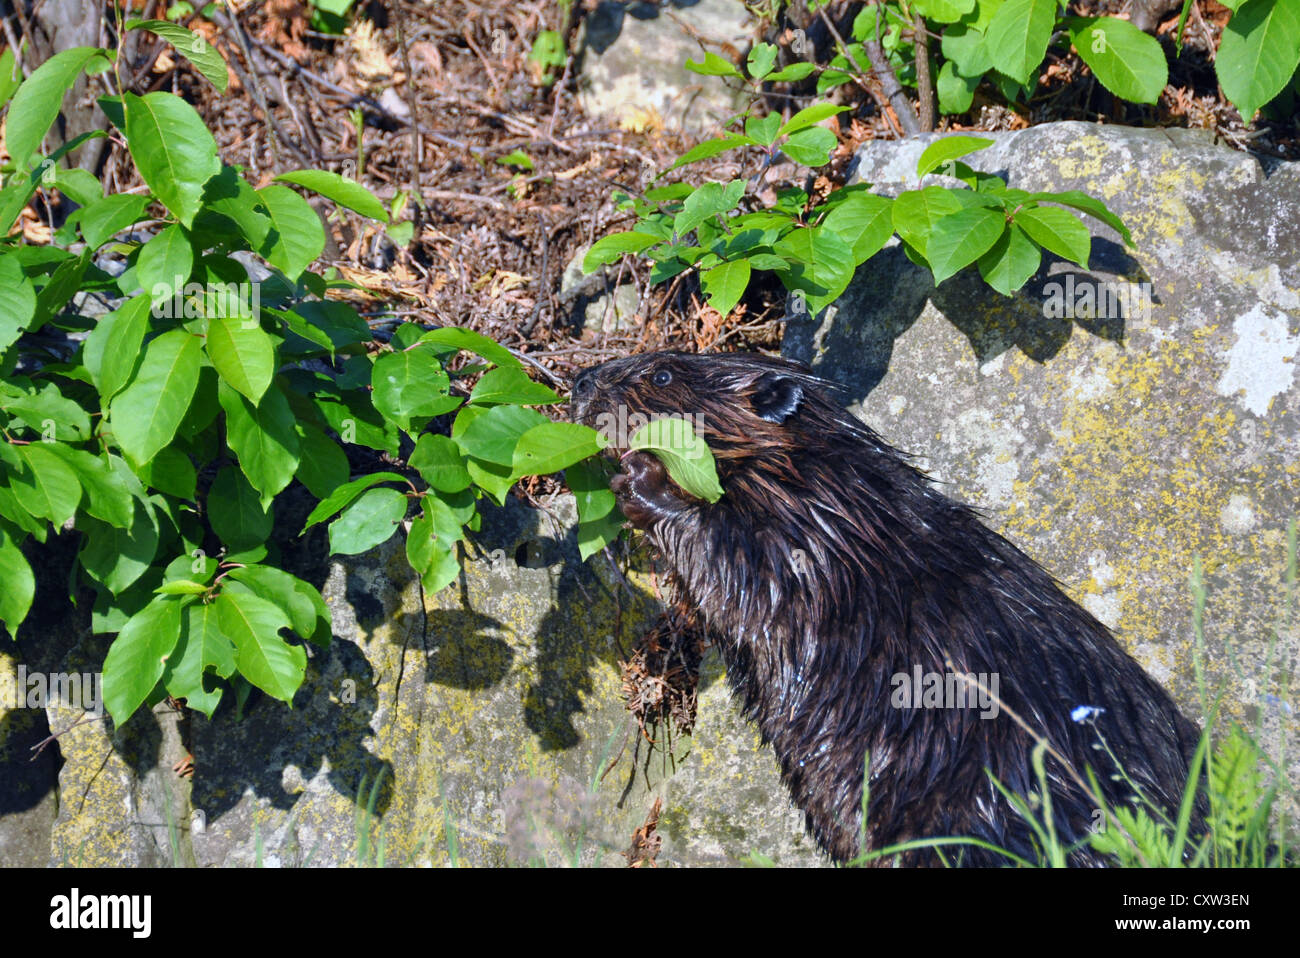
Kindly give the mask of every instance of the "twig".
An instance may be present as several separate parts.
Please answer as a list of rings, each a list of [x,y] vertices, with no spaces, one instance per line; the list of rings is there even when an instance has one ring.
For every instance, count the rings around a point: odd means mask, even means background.
[[[478,194],[446,190],[431,190],[424,194],[427,199],[459,201],[489,205],[502,210],[506,209],[506,205],[492,197]]]
[[[935,107],[933,86],[930,67],[929,44],[929,37],[926,30],[924,18],[918,12],[914,17],[913,29],[914,37],[915,64],[919,98],[919,121],[922,132],[932,132],[935,128]]]
[[[549,248],[549,241],[548,237],[549,229],[546,219],[543,215],[539,217],[541,223],[542,259],[535,304],[531,316],[520,330],[521,335],[525,340],[530,339],[539,318],[543,300],[548,288],[548,279],[547,275]]]
[[[282,65],[321,88],[346,98],[349,105],[361,104],[373,112],[397,124],[414,127],[421,136],[429,136],[438,141],[476,155],[490,152],[488,149],[471,145],[434,130],[418,127],[412,119],[403,118],[392,113],[370,97],[347,89],[337,85],[309,70],[293,59],[253,39],[253,43],[263,52]]]
[[[827,13],[825,3],[817,7],[819,15],[833,36],[842,55],[846,57],[858,73],[864,75],[874,75],[880,84],[883,93],[893,110],[905,135],[914,136],[921,132],[920,125],[913,106],[898,81],[878,40],[873,38],[863,42],[863,46],[872,64],[872,71],[863,70]],[[879,3],[874,1],[879,18]]]
[[[397,33],[398,47],[400,51],[402,65],[407,77],[406,84],[407,105],[411,115],[410,133],[412,148],[410,180],[410,187],[415,199],[413,214],[413,235],[418,235],[420,231],[424,202],[420,190],[420,174],[424,161],[423,139],[420,135],[420,118],[418,102],[415,93],[415,79],[411,68],[405,26],[405,15],[401,3],[393,4]]]
[[[236,59],[232,57],[230,61],[246,84],[250,93],[266,118],[270,134],[269,141],[275,163],[280,164],[279,146],[275,120],[266,101],[256,76],[257,69],[242,26],[228,0],[223,0],[229,18],[226,24],[221,23],[228,17],[214,9],[212,19],[223,29],[233,32],[248,68],[247,74],[238,65]],[[305,157],[300,157],[305,164]]]

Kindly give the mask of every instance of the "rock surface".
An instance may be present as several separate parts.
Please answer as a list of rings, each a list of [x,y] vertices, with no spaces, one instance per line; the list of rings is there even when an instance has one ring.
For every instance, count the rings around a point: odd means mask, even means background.
[[[559,499],[547,514],[515,503],[490,512],[460,581],[433,596],[423,596],[396,541],[326,570],[294,570],[320,585],[333,610],[335,639],[327,652],[314,651],[293,709],[254,692],[240,720],[227,702],[210,722],[198,713],[186,719],[163,703],[114,732],[108,718],[85,723],[60,739],[62,770],[51,769],[17,815],[0,816],[0,851],[21,845],[15,864],[259,866],[405,865],[567,863],[617,866],[656,797],[662,797],[660,864],[733,863],[756,850],[782,864],[822,864],[779,782],[775,759],[736,713],[715,659],[707,660],[696,733],[651,751],[624,709],[616,660],[650,625],[658,608],[638,573],[629,592],[606,560],[578,561],[572,499]],[[58,669],[74,669],[101,649],[100,641],[75,633]],[[49,726],[63,729],[77,718],[66,709],[50,709]],[[171,767],[193,754],[193,778],[181,778]]]
[[[585,111],[637,129],[660,126],[706,133],[739,110],[737,97],[719,78],[692,73],[683,67],[687,60],[701,61],[706,48],[734,61],[747,50],[750,40],[749,15],[739,0],[671,0],[663,4],[642,1],[622,2],[603,0],[585,20],[583,30],[580,100]]]
[[[788,326],[783,351],[847,386],[861,414],[887,441],[911,453],[954,496],[982,509],[990,522],[1058,577],[1178,699],[1189,715],[1204,719],[1194,676],[1191,571],[1200,560],[1208,592],[1204,630],[1209,688],[1224,688],[1228,712],[1252,724],[1262,722],[1271,755],[1285,755],[1291,780],[1300,780],[1297,697],[1285,681],[1300,650],[1300,618],[1286,600],[1287,538],[1300,498],[1300,164],[1267,163],[1213,144],[1193,133],[1061,123],[998,136],[995,146],[965,158],[976,168],[1005,175],[1011,186],[1032,191],[1080,189],[1103,200],[1131,229],[1136,248],[1126,249],[1114,231],[1088,218],[1094,237],[1090,272],[1046,255],[1037,277],[1009,300],[986,288],[972,268],[938,286],[894,245],[866,263],[845,295],[820,320]],[[915,187],[916,161],[930,139],[899,143],[871,142],[860,151],[857,176],[886,192]],[[1110,299],[1086,316],[1052,315],[1072,290],[1076,307],[1110,283],[1143,294],[1125,311]]]

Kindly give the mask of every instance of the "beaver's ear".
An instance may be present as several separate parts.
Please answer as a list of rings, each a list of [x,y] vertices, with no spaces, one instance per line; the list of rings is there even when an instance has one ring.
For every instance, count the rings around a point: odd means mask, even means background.
[[[770,422],[781,424],[796,412],[804,396],[804,388],[798,379],[783,374],[767,373],[755,380],[755,389],[751,397],[751,403],[757,415]]]

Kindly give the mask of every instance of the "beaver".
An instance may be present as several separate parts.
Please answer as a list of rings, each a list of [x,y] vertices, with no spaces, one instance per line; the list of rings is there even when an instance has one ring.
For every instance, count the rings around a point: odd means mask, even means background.
[[[627,450],[627,437],[610,436],[622,470],[610,482],[625,516],[662,555],[681,598],[700,612],[723,656],[729,683],[779,761],[781,776],[817,844],[837,862],[914,838],[971,837],[1033,861],[1042,853],[1034,829],[991,778],[1019,797],[1040,792],[1032,757],[1036,742],[1047,740],[1045,770],[1054,827],[1074,866],[1108,864],[1086,839],[1104,820],[1087,785],[1090,768],[1109,808],[1148,802],[1177,816],[1200,731],[1093,616],[1069,598],[1053,577],[1012,543],[984,526],[972,509],[945,496],[901,454],[834,400],[836,388],[797,363],[761,355],[660,352],[614,360],[580,372],[572,387],[573,418],[597,428],[635,416],[686,415],[713,451],[724,496],[711,504],[677,487],[657,457]],[[1009,858],[976,842],[944,849],[915,848],[898,857],[902,865],[1007,865]],[[869,787],[866,828],[861,822],[864,780]],[[1206,808],[1197,798],[1194,827]]]

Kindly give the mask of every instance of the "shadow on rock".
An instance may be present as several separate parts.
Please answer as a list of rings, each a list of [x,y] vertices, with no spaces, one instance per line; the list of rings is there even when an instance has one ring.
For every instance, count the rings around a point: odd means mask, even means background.
[[[191,804],[212,820],[234,807],[248,790],[277,809],[290,809],[299,798],[299,791],[286,789],[285,770],[297,768],[303,781],[312,779],[328,761],[328,782],[339,793],[356,799],[362,782],[373,783],[382,770],[386,784],[375,806],[378,815],[386,811],[391,795],[392,770],[388,763],[372,755],[364,743],[373,733],[370,724],[379,702],[375,676],[367,659],[353,643],[336,639],[327,650],[312,650],[304,683],[294,698],[292,710],[256,690],[246,704],[242,719],[237,719],[233,703],[225,701],[210,722],[195,716],[193,730],[193,751],[197,762]]]
[[[976,270],[967,268],[935,288],[929,271],[909,261],[900,244],[885,248],[867,263],[835,305],[834,313],[819,321],[790,321],[782,349],[787,357],[810,363],[818,374],[845,387],[848,401],[862,401],[887,373],[895,341],[913,326],[929,302],[967,337],[979,365],[991,361],[1014,346],[1034,361],[1046,364],[1069,342],[1075,323],[1092,335],[1123,345],[1127,323],[1156,300],[1148,277],[1138,262],[1117,243],[1095,236],[1092,242],[1091,269],[1086,271],[1047,252],[1036,274],[1009,298],[987,286]]]

